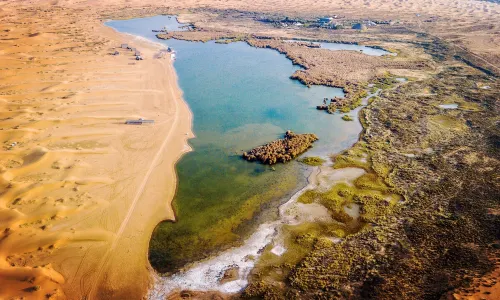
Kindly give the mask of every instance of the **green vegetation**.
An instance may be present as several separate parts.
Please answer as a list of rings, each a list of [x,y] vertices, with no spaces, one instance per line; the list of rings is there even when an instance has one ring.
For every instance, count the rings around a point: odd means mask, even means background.
[[[334,162],[334,168],[339,169],[349,167],[354,167],[361,168],[370,173],[371,167],[369,160],[370,157],[363,143],[358,142],[357,144],[350,149],[334,156],[332,158]]]
[[[299,161],[308,165],[315,166],[319,166],[324,164],[325,160],[319,157],[307,157],[303,158],[303,159]]]
[[[389,192],[389,187],[384,183],[383,179],[376,174],[374,173],[367,173],[363,175],[356,179],[354,183],[356,187],[362,189],[366,189],[378,191],[382,193],[386,193]]]
[[[479,89],[475,82],[485,82],[488,78],[467,67],[458,67],[453,60],[451,66],[435,76],[424,80],[407,82],[392,91],[393,82],[386,78],[379,81],[379,88],[386,88],[369,109],[363,112],[361,122],[369,132],[352,148],[333,157],[334,168],[356,167],[363,168],[367,173],[354,180],[353,185],[340,182],[327,191],[308,190],[297,199],[303,204],[316,203],[326,206],[340,227],[330,230],[323,224],[323,231],[312,230],[292,240],[310,251],[295,265],[287,267],[281,282],[276,282],[262,275],[245,290],[245,295],[270,299],[292,298],[349,299],[364,297],[371,299],[412,299],[439,298],[456,288],[465,287],[467,291],[475,290],[470,285],[472,276],[480,276],[495,266],[489,259],[500,227],[500,216],[489,212],[498,210],[497,171],[500,167],[498,151],[498,129],[493,125],[498,118],[495,109],[457,110],[440,110],[435,107],[451,94],[463,95],[463,102],[455,101],[461,107],[493,108],[499,96],[492,89],[498,89],[498,81],[490,80],[492,88],[485,91]],[[353,217],[342,215],[346,208],[358,204],[360,216],[356,227],[351,226]],[[279,273],[283,266],[271,264],[274,273]],[[333,243],[328,237],[344,237],[339,243]],[[431,96],[423,96],[422,90],[429,88]],[[446,60],[446,54],[441,53],[435,57]],[[436,51],[442,48],[431,48],[427,51]]]
[[[333,157],[334,168],[359,167],[367,172],[349,184],[339,183],[327,191],[309,190],[299,197],[298,201],[305,204],[317,203],[326,207],[336,222],[332,224],[301,224],[297,226],[285,226],[285,254],[277,257],[266,248],[251,277],[251,282],[242,296],[269,299],[438,299],[446,297],[448,292],[463,286],[472,293],[471,279],[492,270],[495,264],[488,259],[496,246],[500,226],[498,180],[499,161],[498,104],[499,80],[486,70],[465,65],[461,61],[466,59],[460,51],[452,51],[452,46],[425,34],[417,34],[413,45],[419,45],[434,59],[435,69],[417,79],[401,84],[389,73],[375,79],[375,89],[381,89],[380,96],[370,100],[370,108],[361,112],[361,122],[365,130],[359,142],[351,149]],[[457,110],[441,110],[437,108],[440,103],[450,103],[450,94],[459,106]],[[333,112],[339,110],[347,112],[354,107],[357,99],[354,93],[349,93],[353,104],[335,107]],[[359,207],[359,219],[347,214],[346,208]],[[294,77],[307,84],[316,83],[300,72]],[[404,50],[398,51],[401,55],[387,59],[396,60],[405,58]],[[488,82],[489,89],[482,89],[480,83]],[[324,76],[325,83],[332,79]],[[199,242],[196,247],[205,246]]]
[[[347,121],[352,121],[354,120],[352,116],[348,115],[343,115],[342,118],[342,120]]]
[[[395,86],[394,85],[398,83],[398,82],[394,76],[389,73],[387,73],[383,75],[376,78],[377,79],[372,80],[372,82],[374,82],[376,88],[384,90],[390,89]]]
[[[339,108],[339,111],[342,113],[347,113],[351,111],[349,110],[351,110],[349,106],[343,106]]]
[[[392,192],[384,180],[373,171],[367,159],[369,151],[364,143],[360,142],[353,147],[335,158],[335,168],[339,168],[339,164],[345,166],[345,162],[359,162],[369,172],[359,177],[351,184],[342,182],[334,185],[328,191],[308,190],[298,197],[297,201],[304,204],[318,203],[326,207],[336,223],[305,223],[294,226],[285,226],[286,253],[279,257],[271,253],[270,249],[266,249],[252,275],[252,282],[244,293],[245,297],[282,298],[285,292],[277,282],[289,279],[292,288],[309,287],[309,284],[318,285],[322,288],[329,286],[340,287],[343,277],[348,275],[364,259],[370,258],[369,250],[361,248],[361,253],[357,253],[351,249],[347,253],[343,246],[350,238],[366,232],[367,222],[378,222],[396,213],[399,209],[399,202],[392,200],[402,198]],[[336,274],[334,278],[329,275],[328,279],[313,279],[311,271],[316,268],[327,268],[329,274]],[[340,255],[340,260],[330,261],[325,266],[324,261],[326,253],[335,253],[332,257],[338,258]],[[346,211],[347,208],[351,209],[355,206],[359,207],[359,217],[349,215]],[[340,244],[335,244],[331,239],[335,237],[343,239]],[[388,175],[387,171],[382,173]]]
[[[300,203],[307,204],[313,203],[315,199],[316,197],[317,199],[318,194],[316,191],[312,190],[308,190],[306,191],[300,195],[297,201]]]
[[[368,96],[368,93],[364,88],[362,89],[354,95],[352,97],[351,103],[349,106],[351,110],[352,110],[362,105],[362,100]]]
[[[227,44],[235,42],[246,41],[248,37],[245,35],[239,35],[241,36],[229,37],[215,40],[215,43],[223,44]]]
[[[173,224],[168,222],[160,223],[153,232],[153,237],[150,242],[149,257],[151,264],[161,273],[173,272],[188,263],[205,258],[217,251],[236,245],[245,236],[254,229],[252,220],[261,210],[274,201],[278,201],[288,192],[296,187],[298,175],[292,165],[283,165],[281,172],[264,172],[257,177],[239,172],[235,169],[235,174],[225,174],[232,177],[235,184],[222,191],[214,188],[219,182],[219,177],[203,181],[203,185],[187,186],[191,189],[203,189],[205,195],[209,195],[203,197],[191,190],[185,190],[177,192],[177,197],[185,196],[190,200],[182,199],[173,202],[176,213],[182,210],[182,216],[190,221]],[[215,201],[218,205],[214,206],[205,199],[213,194],[219,200],[209,199]],[[256,188],[263,189],[262,193],[254,195],[248,191]],[[237,182],[248,182],[252,185],[238,185]],[[190,172],[189,168],[178,168],[184,172]],[[204,210],[204,214],[197,214],[197,210]],[[263,170],[268,169],[262,166]]]

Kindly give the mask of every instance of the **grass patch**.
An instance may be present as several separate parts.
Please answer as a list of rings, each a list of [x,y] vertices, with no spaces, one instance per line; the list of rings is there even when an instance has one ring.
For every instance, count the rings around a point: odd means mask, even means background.
[[[341,153],[332,157],[332,159],[334,162],[334,168],[337,169],[349,167],[354,167],[361,168],[369,172],[371,171],[371,167],[369,161],[370,156],[365,144],[362,142],[358,142],[357,144],[348,150]]]
[[[460,110],[471,111],[479,111],[483,110],[480,104],[472,102],[468,102],[462,101],[464,102],[460,102],[458,107]]]
[[[347,113],[351,111],[351,108],[348,106],[343,106],[339,108],[339,111],[342,113]]]
[[[333,157],[335,163],[333,167],[336,169],[346,168],[349,167],[353,167],[365,169],[366,171],[370,171],[370,164],[362,159],[360,159],[354,158],[348,155],[342,154],[340,154]]]
[[[342,118],[342,120],[347,121],[352,121],[354,120],[352,116],[348,115],[343,115]]]
[[[299,161],[301,162],[308,165],[313,166],[319,166],[324,164],[325,160],[319,157],[306,157]]]
[[[310,204],[313,203],[318,196],[318,194],[316,191],[312,190],[308,190],[299,196],[299,197],[297,201],[300,203],[306,204]]]
[[[362,220],[368,222],[374,222],[379,218],[383,218],[383,219],[394,211],[395,205],[380,195],[375,194],[369,195],[361,195],[355,195],[354,200],[361,207],[360,213]]]
[[[464,122],[454,117],[446,115],[437,115],[429,117],[430,124],[434,124],[445,129],[452,130],[462,130],[466,129],[466,126]]]
[[[354,182],[355,186],[360,189],[366,189],[379,191],[383,193],[387,193],[389,191],[389,187],[385,184],[382,178],[373,173],[367,173],[357,178]]]

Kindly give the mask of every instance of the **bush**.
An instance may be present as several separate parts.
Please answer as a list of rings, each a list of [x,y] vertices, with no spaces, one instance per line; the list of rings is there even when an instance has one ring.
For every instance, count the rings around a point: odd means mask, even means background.
[[[314,166],[318,166],[322,165],[325,161],[325,160],[319,157],[306,157],[299,162],[301,162],[308,165]]]
[[[342,120],[347,121],[352,121],[354,120],[352,116],[348,115],[343,115],[342,118]]]

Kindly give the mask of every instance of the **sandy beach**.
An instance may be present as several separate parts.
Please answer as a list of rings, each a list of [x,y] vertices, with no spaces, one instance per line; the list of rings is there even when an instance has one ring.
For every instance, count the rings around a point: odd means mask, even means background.
[[[170,58],[155,59],[159,46],[133,37],[120,34],[105,26],[96,18],[79,18],[75,11],[58,8],[43,9],[2,3],[0,10],[2,21],[0,27],[2,42],[0,64],[1,71],[0,102],[1,109],[0,134],[2,145],[0,159],[1,193],[0,298],[23,297],[44,299],[48,297],[74,299],[89,298],[121,298],[140,299],[149,285],[147,250],[151,232],[161,220],[174,218],[170,203],[175,191],[174,163],[189,149],[186,141],[191,135],[191,114],[181,95]],[[132,51],[120,48],[117,56],[110,55],[123,42],[142,51],[144,61],[136,61]],[[155,125],[124,125],[125,119],[155,119]]]

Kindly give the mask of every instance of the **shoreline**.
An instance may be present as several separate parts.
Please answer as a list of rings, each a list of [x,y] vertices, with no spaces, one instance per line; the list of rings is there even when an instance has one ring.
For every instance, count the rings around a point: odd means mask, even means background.
[[[171,196],[168,197],[167,206],[167,210],[171,212],[167,217],[156,222],[156,225],[153,226],[153,230],[149,230],[149,235],[147,239],[147,246],[145,254],[146,257],[147,267],[150,273],[150,278],[151,278],[148,289],[144,295],[149,294],[150,287],[154,285],[155,279],[158,274],[151,265],[148,258],[149,252],[149,244],[153,232],[156,227],[163,222],[176,222],[177,217],[172,203],[178,188],[178,176],[176,170],[177,163],[181,160],[183,156],[193,150],[189,144],[188,140],[197,137],[193,131],[193,114],[188,104],[183,98],[183,92],[178,83],[178,77],[173,62],[170,58],[164,58],[158,59],[150,57],[150,59],[155,60],[167,61],[167,66],[166,70],[170,71],[169,75],[173,75],[171,78],[167,77],[175,83],[175,90],[179,93],[178,97],[173,97],[178,99],[181,105],[188,110],[189,129],[186,134],[186,138],[184,140],[184,149],[174,158],[172,167],[175,177],[173,181],[175,188]],[[167,47],[162,44],[140,36],[132,34],[120,32],[113,28],[106,25],[104,21],[101,25],[103,28],[110,29],[118,36],[124,36],[126,41],[129,42],[137,41],[155,48],[165,49]],[[156,163],[156,159],[152,164],[152,165]]]
[[[243,246],[238,246],[229,248],[226,250],[220,251],[203,260],[194,262],[184,267],[182,271],[176,273],[166,277],[152,268],[153,276],[155,278],[153,284],[148,293],[148,297],[151,298],[160,297],[159,293],[166,290],[168,285],[161,282],[167,280],[174,278],[174,279],[186,273],[192,273],[191,269],[196,269],[196,266],[203,268],[203,265],[210,265],[210,261],[215,260],[222,255],[226,254],[231,255],[230,253],[236,251],[240,248],[245,247],[246,243],[251,240],[254,235],[258,234],[258,230],[255,231],[243,241]],[[298,192],[294,193],[285,203],[281,204],[278,210],[280,211],[280,215],[283,215],[281,207],[286,206],[289,202],[298,197],[301,193],[308,189],[311,189],[311,180],[315,181],[319,180],[319,171],[314,168],[309,175],[305,175],[307,179],[307,184],[300,187]],[[165,45],[154,42],[151,39],[128,33],[121,33],[137,39],[149,42],[155,45],[160,45],[161,47],[165,47]],[[377,95],[379,91],[370,94],[364,98],[362,105],[357,113],[358,121],[360,121],[360,112],[362,108],[366,106],[369,98]],[[362,128],[360,132],[357,135],[356,142],[339,152],[339,153],[350,148],[359,141],[364,129]],[[246,280],[242,277],[246,277],[252,269],[252,267],[246,268],[245,275],[240,278],[239,281]],[[227,290],[218,290],[221,292],[234,292],[234,286],[233,289]],[[271,237],[271,241],[267,241],[265,245],[270,244],[275,237]],[[271,223],[280,223],[281,218]],[[176,292],[169,289],[169,293],[163,294],[168,296],[170,292]],[[201,291],[213,291],[211,288],[206,290],[198,290]],[[186,286],[178,286],[181,288],[186,288]],[[266,241],[268,240],[268,237],[264,237]],[[291,60],[288,56],[287,60]],[[335,172],[343,172],[338,170]],[[264,224],[260,224],[259,228]],[[335,155],[332,153],[328,155]],[[228,284],[234,283],[233,281]]]
[[[331,162],[322,166],[309,168],[304,175],[306,179],[305,185],[297,187],[297,191],[277,207],[279,214],[278,219],[261,224],[248,236],[244,239],[241,245],[232,247],[219,251],[204,259],[193,262],[183,267],[181,271],[166,276],[155,271],[155,281],[148,293],[148,299],[159,299],[172,296],[183,290],[187,290],[191,292],[233,294],[241,292],[248,284],[247,278],[256,265],[249,266],[246,257],[254,257],[253,262],[258,263],[260,255],[260,251],[279,241],[277,239],[283,238],[281,231],[282,225],[297,225],[302,223],[294,223],[293,219],[286,214],[286,209],[294,204],[305,191],[314,189],[320,183],[320,177],[325,177],[334,173],[346,174],[346,180],[351,181],[365,173],[362,169],[347,167],[336,169],[326,169],[334,165]],[[369,99],[380,94],[380,89],[363,98],[362,103],[357,112],[357,120],[362,126],[354,143],[341,150],[327,155],[333,156],[353,148],[360,140],[365,130],[361,121],[362,111],[368,104]],[[223,283],[219,281],[218,276],[231,268],[231,266],[237,266],[239,275],[237,279]],[[344,180],[339,179],[327,183],[331,186]],[[260,246],[258,246],[259,235],[262,240]],[[204,284],[211,287],[200,288]],[[256,252],[251,249],[261,249]],[[198,279],[199,274],[205,274]],[[239,259],[232,256],[240,257]]]
[[[170,130],[193,127],[192,112],[183,99],[175,69],[168,62],[136,61],[128,55],[110,56],[109,49],[123,41],[142,44],[147,42],[124,39],[106,29],[100,17],[123,13],[133,19],[160,7],[132,10],[147,3],[134,3],[118,12],[118,1],[97,8],[78,4],[79,11],[70,7],[74,2],[59,5],[48,1],[30,6],[10,1],[0,6],[0,15],[5,21],[0,27],[4,47],[0,64],[3,75],[0,96],[0,136],[3,142],[0,158],[0,188],[5,191],[0,198],[0,286],[9,287],[0,291],[0,298],[20,297],[37,299],[54,298],[145,298],[158,278],[148,259],[150,234],[162,220],[176,219],[171,202],[178,188],[177,162],[190,150],[187,136],[170,136]],[[336,297],[347,290],[352,298],[367,292],[375,298],[440,296],[453,289],[454,296],[494,298],[498,290],[469,288],[469,278],[483,277],[491,263],[483,254],[492,247],[498,248],[498,241],[492,241],[498,221],[494,167],[498,165],[495,149],[487,142],[496,137],[490,129],[494,114],[484,107],[494,107],[498,84],[478,71],[486,72],[469,60],[471,55],[487,63],[498,60],[495,41],[486,42],[495,28],[467,28],[482,14],[485,21],[474,25],[485,25],[499,9],[493,4],[480,3],[469,14],[463,9],[455,31],[464,41],[463,47],[454,44],[441,26],[445,22],[418,23],[418,31],[424,33],[404,40],[421,42],[418,48],[429,50],[429,61],[435,61],[440,72],[423,71],[418,81],[404,85],[398,93],[389,90],[367,110],[361,109],[357,115],[365,119],[357,140],[339,159],[354,159],[359,165],[371,167],[378,177],[405,192],[402,213],[375,216],[376,228],[353,237],[348,242],[309,251],[310,258],[293,267],[295,275],[285,277],[289,284],[249,287],[247,297],[291,295]],[[453,110],[435,110],[453,88],[464,107]],[[123,118],[151,117],[158,122],[155,126],[133,127],[118,125]],[[210,4],[205,7],[231,7],[275,11],[284,10],[271,4],[261,7],[231,3]],[[449,57],[443,40],[460,51],[453,57]],[[399,14],[406,19],[413,10],[423,13],[412,5],[409,10]],[[347,14],[366,15],[366,10],[351,9]],[[404,25],[415,32],[417,24],[413,20]],[[375,31],[368,30],[374,41],[382,36]],[[432,4],[425,12],[434,15],[436,6]],[[380,16],[380,9],[371,10],[370,17]],[[439,164],[431,163],[431,154],[440,159]],[[242,27],[250,31],[253,23],[245,22]],[[434,178],[446,179],[438,186],[434,184]],[[338,281],[323,282],[317,279],[328,277]],[[402,77],[420,73],[406,70]],[[458,21],[457,14],[443,14]],[[368,286],[356,286],[356,282],[367,282]],[[363,144],[371,147],[368,152],[362,150]],[[498,271],[492,274],[495,287]],[[306,11],[319,12],[312,5]],[[413,118],[402,118],[410,111]],[[475,223],[452,222],[458,219]],[[454,172],[458,161],[461,171]],[[317,264],[316,258],[322,258],[323,264]],[[399,285],[412,289],[395,289]],[[191,120],[177,118],[182,114]],[[476,68],[467,67],[460,59]],[[481,88],[486,82],[489,90]]]
[[[47,296],[72,299],[88,298],[141,298],[146,294],[153,277],[148,258],[149,241],[155,226],[164,220],[176,219],[171,204],[177,185],[176,163],[186,153],[192,150],[187,140],[195,136],[192,131],[192,112],[182,97],[171,58],[154,59],[158,44],[116,32],[94,16],[90,9],[83,19],[72,10],[54,9],[59,17],[52,17],[53,10],[41,11],[30,19],[35,25],[21,26],[8,20],[0,26],[22,44],[20,50],[8,41],[0,65],[5,71],[1,105],[6,113],[17,117],[1,121],[4,128],[21,127],[19,131],[3,130],[0,137],[16,146],[2,151],[6,154],[0,160],[0,184],[12,186],[1,198],[0,218],[6,220],[2,225],[4,243],[0,246],[0,285],[7,287],[0,292],[0,298],[16,296],[43,298]],[[121,41],[139,48],[146,60],[138,62],[120,48]],[[153,118],[157,123],[152,126],[123,125],[124,119]],[[20,64],[21,71],[14,72],[8,62],[30,57],[28,68]],[[25,13],[15,7],[4,7],[0,14]],[[67,30],[82,32],[69,38],[63,36]],[[87,48],[81,39],[93,41],[96,46]],[[121,51],[119,56],[110,55],[110,49]],[[59,23],[68,21],[74,20],[65,28]]]

